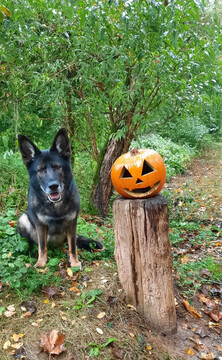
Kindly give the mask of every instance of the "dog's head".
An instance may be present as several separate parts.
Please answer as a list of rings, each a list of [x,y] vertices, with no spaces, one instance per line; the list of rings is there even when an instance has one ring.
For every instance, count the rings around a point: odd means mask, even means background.
[[[72,179],[70,167],[70,154],[71,154],[68,136],[66,131],[64,128],[59,130],[55,137],[51,147],[49,150],[41,150],[27,137],[23,135],[18,135],[18,142],[23,161],[28,170],[30,178],[30,185],[39,190],[39,187],[47,197],[50,202],[58,202],[62,199],[62,195],[65,183]]]

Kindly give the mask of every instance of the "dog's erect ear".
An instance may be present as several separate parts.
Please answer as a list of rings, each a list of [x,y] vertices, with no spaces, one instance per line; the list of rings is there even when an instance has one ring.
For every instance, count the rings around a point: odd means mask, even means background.
[[[37,154],[41,153],[41,152],[33,142],[27,137],[23,135],[19,134],[18,137],[18,142],[23,161],[26,166],[30,166],[29,165]]]
[[[51,148],[50,151],[55,151],[59,153],[60,155],[65,157],[68,158],[70,157],[71,153],[69,142],[69,140],[66,129],[65,128],[61,128],[56,135]]]

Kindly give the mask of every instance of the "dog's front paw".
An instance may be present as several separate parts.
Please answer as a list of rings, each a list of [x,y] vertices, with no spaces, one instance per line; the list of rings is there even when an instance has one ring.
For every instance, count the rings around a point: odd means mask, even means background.
[[[38,259],[37,263],[33,266],[36,268],[43,267],[45,267],[47,263],[47,259],[43,258],[39,258],[41,259]]]
[[[70,256],[70,263],[71,267],[79,267],[81,272],[82,269],[82,266],[80,261],[78,259],[74,259],[76,258]]]

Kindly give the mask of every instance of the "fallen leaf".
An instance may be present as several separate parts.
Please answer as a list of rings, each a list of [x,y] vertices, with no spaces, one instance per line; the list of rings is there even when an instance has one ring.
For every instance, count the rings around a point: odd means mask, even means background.
[[[18,350],[19,349],[23,346],[23,343],[21,342],[19,343],[11,344],[11,348]]]
[[[7,310],[4,312],[4,314],[6,317],[10,317],[14,315],[15,315],[15,311]]]
[[[199,328],[197,329],[196,329],[194,333],[198,335],[202,338],[206,337],[207,336],[209,335],[203,330],[205,329]]]
[[[7,308],[7,310],[12,312],[16,310],[15,309],[14,305],[9,305]]]
[[[6,350],[9,348],[10,348],[11,344],[11,342],[9,340],[5,342],[3,346],[3,349]]]
[[[43,301],[44,304],[48,304],[50,301],[51,300],[47,299]]]
[[[32,313],[29,311],[25,313],[21,316],[24,317],[28,317],[32,316]]]
[[[186,354],[189,355],[193,356],[194,355],[194,351],[192,349],[188,348],[186,348]]]
[[[204,294],[198,294],[197,296],[200,302],[204,303],[207,307],[213,310],[213,308],[214,310],[216,306],[216,302],[213,300],[204,296]]]
[[[187,264],[189,261],[189,257],[186,255],[182,257],[180,261],[181,261],[181,264]]]
[[[52,302],[51,307],[52,309],[56,307],[56,303],[54,302]]]
[[[66,349],[64,346],[65,335],[61,334],[60,336],[59,333],[56,329],[53,329],[49,335],[45,334],[42,334],[40,337],[40,345],[43,349],[46,352],[50,355],[54,354],[58,355],[62,352],[67,350]]]
[[[112,351],[112,356],[116,359],[122,359],[124,357],[124,353],[123,349],[119,348],[114,348]]]
[[[199,274],[202,278],[203,277],[211,278],[212,274],[211,273],[208,269],[205,268],[203,269],[199,272]]]
[[[92,261],[92,265],[100,266],[99,265],[101,264],[97,261]]]
[[[214,321],[219,322],[222,317],[222,312],[218,311],[220,310],[216,310],[210,311],[211,310],[206,310],[205,313],[209,315]]]
[[[14,342],[18,342],[20,338],[24,337],[26,335],[24,334],[15,334],[17,333],[13,334],[12,339],[13,337]]]
[[[201,359],[208,360],[214,360],[216,358],[214,354],[213,353],[205,354],[207,353],[202,353],[201,356],[202,356]]]
[[[68,276],[73,277],[73,272],[71,268],[67,268],[67,272]]]
[[[202,318],[202,315],[201,315],[196,311],[194,307],[190,305],[188,301],[184,300],[183,299],[183,303],[188,312],[196,318]]]
[[[96,328],[96,331],[101,335],[103,335],[103,330],[99,328]]]
[[[67,320],[67,318],[63,312],[60,312],[61,319],[65,321]]]
[[[79,293],[79,295],[82,291],[76,287],[74,286],[73,288],[72,286],[69,290],[73,292]]]
[[[104,312],[102,312],[98,314],[97,317],[99,319],[101,319],[105,317],[106,313]]]
[[[117,302],[117,298],[113,296],[109,296],[107,302],[110,306],[114,306]]]
[[[106,283],[110,280],[104,279],[102,279],[101,282],[105,284]]]
[[[196,351],[201,352],[199,351],[203,350],[203,348],[201,344],[195,344],[193,347]]]
[[[28,301],[23,301],[20,305],[22,310],[26,312],[28,311],[29,312],[32,314],[36,312],[37,311],[37,307],[35,302],[32,300]]]
[[[38,327],[40,325],[36,322],[32,322],[31,325],[35,327]]]
[[[60,288],[59,287],[47,286],[41,291],[41,292],[43,296],[47,297],[48,298],[52,297],[60,292]]]

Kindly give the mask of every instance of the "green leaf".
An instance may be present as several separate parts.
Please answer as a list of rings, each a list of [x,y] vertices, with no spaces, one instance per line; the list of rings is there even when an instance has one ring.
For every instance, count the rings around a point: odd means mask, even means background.
[[[0,307],[0,315],[7,309],[4,307]]]
[[[86,293],[86,298],[97,297],[95,296],[99,296],[104,292],[100,289],[93,289]]]
[[[117,339],[115,338],[112,338],[108,339],[108,341],[104,344],[102,346],[103,348],[107,346],[111,343],[115,341],[117,341]]]
[[[60,261],[60,259],[56,258],[52,258],[52,260],[51,258],[47,264],[47,267],[54,267],[58,265]]]
[[[90,353],[89,354],[91,357],[96,356],[100,355],[99,354],[99,348],[98,347],[94,347],[90,349]]]

